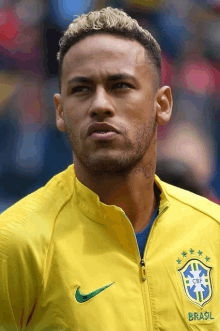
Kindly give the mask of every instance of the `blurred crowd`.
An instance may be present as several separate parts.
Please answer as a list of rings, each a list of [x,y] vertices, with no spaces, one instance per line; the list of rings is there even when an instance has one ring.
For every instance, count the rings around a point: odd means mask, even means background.
[[[182,1],[170,0],[66,0],[0,0],[0,157],[0,212],[23,197],[45,184],[49,179],[72,163],[72,153],[66,135],[56,129],[53,94],[59,92],[58,77],[58,65],[56,57],[59,48],[58,41],[75,16],[108,6],[123,9],[144,27],[149,30],[161,46],[163,55],[162,68],[162,83],[172,87],[174,103],[172,120],[165,126],[158,128],[158,159],[157,174],[166,181],[206,197],[218,203],[220,202],[220,59],[219,51],[220,45],[220,0],[186,0]]]

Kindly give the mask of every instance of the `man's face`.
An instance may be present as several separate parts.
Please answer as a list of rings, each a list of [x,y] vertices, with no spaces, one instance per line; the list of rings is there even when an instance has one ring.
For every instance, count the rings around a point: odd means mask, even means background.
[[[70,48],[64,58],[62,73],[61,97],[55,97],[55,102],[57,113],[57,125],[60,130],[67,132],[73,151],[75,167],[83,167],[93,174],[114,173],[120,173],[131,169],[146,156],[148,150],[156,133],[155,88],[155,75],[153,67],[147,58],[144,47],[136,41],[133,41],[116,36],[105,34],[96,34],[85,38]],[[95,127],[89,127],[94,123],[99,124]]]

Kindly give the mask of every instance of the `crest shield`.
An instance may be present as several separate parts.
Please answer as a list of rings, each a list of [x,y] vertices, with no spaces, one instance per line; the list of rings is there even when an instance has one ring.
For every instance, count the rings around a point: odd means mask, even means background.
[[[186,295],[189,300],[198,306],[202,307],[208,302],[209,302],[212,296],[212,288],[211,277],[210,273],[212,268],[206,265],[201,261],[197,259],[191,259],[180,269],[178,270],[181,276],[184,289]]]

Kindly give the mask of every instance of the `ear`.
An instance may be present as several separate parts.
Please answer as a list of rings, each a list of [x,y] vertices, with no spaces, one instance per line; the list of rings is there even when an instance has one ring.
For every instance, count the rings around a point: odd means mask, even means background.
[[[60,131],[66,131],[65,123],[64,118],[64,116],[61,103],[61,95],[59,94],[55,94],[54,97],[54,103],[56,111],[56,122],[57,126]]]
[[[171,88],[168,86],[164,86],[157,91],[155,100],[156,104],[156,120],[158,125],[163,125],[167,123],[170,119],[172,111],[173,103]]]

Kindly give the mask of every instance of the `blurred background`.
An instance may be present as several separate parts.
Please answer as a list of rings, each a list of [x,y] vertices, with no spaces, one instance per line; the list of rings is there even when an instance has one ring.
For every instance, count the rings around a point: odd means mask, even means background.
[[[53,94],[59,92],[58,79],[58,65],[56,57],[59,48],[58,41],[75,16],[108,6],[122,8],[145,28],[149,30],[162,47],[163,63],[162,83],[171,86],[173,92],[174,106],[172,119],[169,124],[158,128],[158,160],[157,173],[163,180],[206,197],[215,202],[220,204],[220,43],[220,0],[108,0],[0,0],[0,212],[31,192],[44,185],[51,177],[67,168],[72,162],[72,154],[66,135],[56,129]]]

